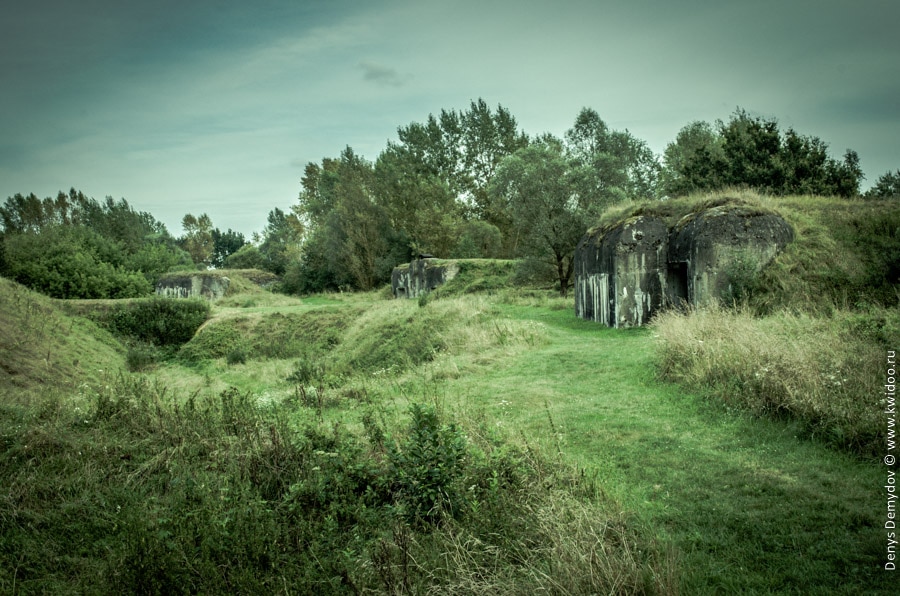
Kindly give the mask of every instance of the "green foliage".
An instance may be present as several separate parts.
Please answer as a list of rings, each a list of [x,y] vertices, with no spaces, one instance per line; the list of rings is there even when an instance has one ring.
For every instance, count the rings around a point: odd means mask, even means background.
[[[265,259],[262,254],[256,246],[251,244],[245,244],[235,252],[228,255],[225,259],[223,264],[225,268],[234,269],[264,269]]]
[[[198,217],[189,213],[182,218],[182,225],[184,234],[180,239],[181,246],[190,256],[194,264],[199,268],[205,268],[212,263],[214,246],[212,221],[208,215],[204,213]]]
[[[841,162],[829,157],[826,144],[818,138],[802,136],[790,128],[782,135],[776,121],[753,116],[739,108],[726,123],[718,120],[715,132],[707,123],[694,122],[682,129],[675,140],[666,150],[665,192],[675,195],[682,195],[697,191],[706,191],[735,186],[749,187],[773,195],[813,195],[851,197],[858,195],[860,183],[863,177],[858,156],[854,151],[848,149]]]
[[[176,247],[164,226],[147,213],[134,211],[124,199],[116,201],[109,197],[101,204],[72,189],[69,194],[60,193],[55,199],[48,198],[40,200],[35,195],[10,197],[0,209],[0,220],[5,231],[3,243],[8,259],[7,275],[35,289],[59,298],[119,298],[146,295],[161,273],[191,263],[186,254]]]
[[[736,305],[748,302],[759,285],[759,277],[758,273],[761,268],[758,261],[752,253],[740,252],[731,258],[724,271],[729,281],[729,286],[722,297],[726,304]]]
[[[176,346],[184,344],[192,338],[199,327],[209,318],[210,307],[207,301],[196,299],[175,299],[154,297],[146,299],[111,305],[106,313],[95,315],[100,323],[106,326],[113,332],[123,337],[129,338],[157,346]]]
[[[879,177],[873,186],[863,195],[868,199],[895,199],[900,197],[900,169],[893,172],[889,171]]]
[[[433,522],[441,518],[444,513],[458,514],[463,505],[465,488],[459,485],[467,448],[466,437],[455,424],[443,424],[433,406],[414,404],[410,407],[411,420],[406,440],[400,445],[392,444],[387,452],[392,468],[392,475],[395,479],[393,490],[401,502],[407,505],[411,521],[424,520]]]
[[[226,260],[245,246],[247,243],[242,233],[233,231],[229,228],[227,232],[223,232],[218,228],[214,228],[211,233],[212,234],[213,248],[210,264],[214,267],[218,269],[224,268]],[[252,266],[248,267],[234,267],[237,268],[257,268],[256,263]]]
[[[592,202],[592,195],[577,194],[578,179],[584,170],[564,156],[562,144],[549,138],[520,150],[502,162],[490,187],[493,195],[507,204],[517,235],[521,240],[518,248],[520,255],[534,258],[547,259],[556,269],[560,295],[566,296],[574,269],[574,249],[588,228],[588,223],[599,214],[598,205]]]
[[[450,254],[451,258],[460,259],[486,258],[491,259],[499,258],[501,254],[503,241],[501,232],[497,227],[482,220],[471,220],[460,227],[459,239]]]
[[[56,298],[126,298],[148,295],[152,288],[146,278],[138,272],[126,269],[120,245],[85,228],[66,226],[57,226],[45,229],[39,233],[30,232],[4,235],[4,244],[6,255],[6,275],[24,285]]]
[[[565,133],[567,153],[579,168],[577,191],[581,196],[582,204],[591,204],[601,208],[629,199],[643,199],[656,198],[660,167],[656,158],[645,142],[636,138],[627,131],[611,131],[594,109],[584,108],[578,115],[572,128]]]
[[[226,361],[229,366],[240,364],[245,364],[247,360],[247,355],[244,349],[237,347],[227,353],[226,357]]]
[[[146,371],[156,364],[159,359],[159,355],[156,349],[151,345],[140,343],[128,347],[126,354],[126,365],[129,371],[134,372]]]
[[[300,246],[304,231],[304,227],[298,216],[292,213],[286,214],[278,207],[268,213],[267,224],[262,235],[263,237],[258,249],[259,254],[262,258],[262,264],[253,266],[264,269],[278,275],[283,275],[290,264],[299,258]],[[252,253],[248,253],[244,258],[250,258]],[[228,266],[236,266],[233,262]]]

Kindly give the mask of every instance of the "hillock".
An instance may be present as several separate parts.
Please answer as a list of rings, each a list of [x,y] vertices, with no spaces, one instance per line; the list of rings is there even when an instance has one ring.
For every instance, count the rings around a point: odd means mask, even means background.
[[[76,388],[83,383],[97,382],[124,368],[123,346],[112,335],[86,319],[68,314],[61,309],[56,301],[0,276],[0,373],[0,394],[8,395]]]

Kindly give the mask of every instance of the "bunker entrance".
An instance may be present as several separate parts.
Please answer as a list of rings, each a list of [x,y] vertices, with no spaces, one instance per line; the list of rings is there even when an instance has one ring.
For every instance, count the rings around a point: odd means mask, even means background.
[[[688,288],[688,262],[670,262],[667,267],[666,292],[669,303],[674,306],[680,308],[689,303]]]

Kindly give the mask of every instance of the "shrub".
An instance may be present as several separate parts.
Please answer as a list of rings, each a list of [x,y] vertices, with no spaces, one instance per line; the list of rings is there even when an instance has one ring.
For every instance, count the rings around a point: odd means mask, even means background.
[[[206,301],[195,299],[174,299],[155,297],[147,299],[115,305],[101,323],[107,325],[114,333],[158,346],[174,346],[183,344],[189,341],[198,329],[209,317],[210,307]]]
[[[443,424],[434,408],[426,405],[414,404],[410,407],[411,419],[406,440],[401,445],[393,444],[389,451],[391,470],[399,497],[409,506],[409,514],[412,519],[434,521],[440,517],[443,512],[458,513],[461,507],[461,490],[457,481],[462,475],[467,446],[465,436],[455,424]]]

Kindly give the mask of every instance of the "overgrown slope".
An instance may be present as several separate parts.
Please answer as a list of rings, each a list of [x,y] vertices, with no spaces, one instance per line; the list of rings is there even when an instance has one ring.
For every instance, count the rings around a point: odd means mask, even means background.
[[[95,382],[124,367],[124,349],[118,341],[96,325],[80,317],[70,316],[61,311],[53,300],[5,278],[0,278],[0,395],[50,389],[74,388],[85,382]]]

